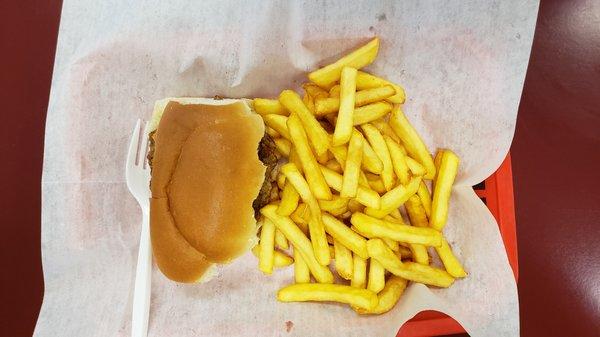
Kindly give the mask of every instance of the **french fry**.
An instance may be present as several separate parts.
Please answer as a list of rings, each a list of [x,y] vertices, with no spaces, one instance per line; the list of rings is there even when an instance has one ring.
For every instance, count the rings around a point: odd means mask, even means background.
[[[286,302],[313,301],[331,301],[349,304],[361,308],[368,310],[373,310],[378,305],[378,299],[376,294],[370,290],[353,288],[345,285],[333,284],[294,284],[283,288],[278,291],[277,297],[279,301]]]
[[[327,132],[315,118],[313,114],[302,101],[296,92],[289,90],[284,90],[279,97],[280,102],[290,111],[298,116],[302,123],[304,129],[317,155],[318,156],[326,152],[330,145],[329,135]],[[291,132],[289,123],[288,119],[288,130]]]
[[[280,172],[286,176],[286,185],[291,185],[296,191],[300,198],[308,205],[311,212],[315,209],[311,208],[316,204],[318,208],[318,203],[309,186],[307,182],[299,171],[295,164],[291,163],[287,163],[281,167]]]
[[[348,204],[349,200],[348,198],[344,198],[334,195],[332,200],[318,200],[319,205],[322,211],[328,212],[335,216],[340,216],[348,210]]]
[[[412,262],[403,262],[379,239],[370,239],[367,243],[367,247],[369,252],[369,256],[382,264],[384,268],[393,274],[408,280],[429,285],[446,288],[450,286],[454,282],[454,278],[450,274],[443,270]]]
[[[364,259],[368,258],[368,253],[366,249],[366,240],[358,234],[353,231],[347,226],[334,217],[325,213],[322,217],[326,232],[330,235],[337,241],[342,244],[356,254]]]
[[[273,267],[277,268],[281,268],[286,267],[294,263],[294,259],[279,251],[275,250],[273,254]],[[251,251],[258,258],[260,255],[260,244],[254,246]]]
[[[396,142],[390,137],[386,135],[384,138],[390,154],[394,171],[399,180],[402,185],[408,184],[409,180],[409,168],[406,161],[405,156],[402,152],[400,145]]]
[[[381,264],[375,259],[370,259],[369,264],[369,271],[368,278],[367,289],[372,291],[378,293],[384,288],[385,284],[385,270]]]
[[[400,250],[400,246],[398,242],[392,240],[387,238],[381,238],[384,242],[392,251],[397,252]]]
[[[350,200],[348,204],[348,210],[353,213],[358,212],[363,212],[365,207],[361,204],[355,200]]]
[[[372,63],[375,59],[377,55],[379,47],[379,39],[376,38],[340,59],[334,63],[319,69],[308,74],[308,78],[313,82],[323,88],[331,88],[340,78],[343,67],[350,67],[359,69]]]
[[[392,240],[388,238],[380,238],[392,251],[396,252],[400,252],[401,248],[406,248],[399,243],[399,242]],[[399,220],[389,215],[387,215],[382,219],[389,222],[398,224],[403,225],[405,225],[402,220]],[[408,256],[412,256],[412,254],[409,249],[408,251]],[[409,244],[405,243],[401,243],[407,246],[411,245]]]
[[[280,216],[276,212],[277,205],[267,205],[261,209],[260,213],[275,223],[275,226],[285,235],[289,242],[293,244],[299,251],[304,261],[305,261],[316,280],[321,283],[333,283],[333,275],[329,269],[318,262],[316,258],[310,241],[294,223],[289,217]],[[327,253],[329,256],[329,252],[327,248]]]
[[[341,167],[345,167],[347,156],[347,147],[346,145],[343,145],[339,146],[332,146],[329,150],[335,159],[341,166]]]
[[[275,130],[268,126],[267,125],[265,129],[267,134],[272,138],[277,138],[281,137],[281,134],[280,134]]]
[[[355,106],[356,108],[367,105],[371,103],[378,102],[388,97],[392,96],[395,92],[392,86],[387,86],[358,91],[357,90],[355,97]],[[331,97],[323,96],[314,100],[315,108],[315,115],[321,116],[337,112],[340,108],[340,97]],[[390,103],[384,102],[385,106],[389,106],[391,112],[392,105]],[[384,115],[383,113],[380,117]]]
[[[374,174],[372,173],[369,172],[365,173],[365,175],[368,181],[379,180],[380,180],[380,176],[378,174]]]
[[[342,278],[347,280],[351,280],[353,273],[353,263],[352,252],[346,247],[338,241],[334,239],[335,268],[337,272]]]
[[[302,98],[302,101],[304,104],[313,115],[315,114],[314,98],[312,97],[308,94],[304,94]]]
[[[367,267],[367,260],[361,257],[356,254],[353,254],[353,274],[351,280],[351,286],[357,288],[365,288],[367,279],[366,271]]]
[[[435,156],[434,160],[434,164],[436,168],[436,174],[439,169],[441,162],[442,157],[444,153],[444,149],[439,149],[441,150],[438,150]]]
[[[348,153],[346,145],[339,146],[330,148],[330,151],[334,157],[341,167],[345,167]],[[359,172],[359,178],[358,183],[366,188],[371,188],[366,178],[366,176],[361,169]],[[335,169],[326,165],[329,168],[337,172]],[[363,141],[363,146],[367,143]],[[341,172],[337,173],[343,173],[343,168]],[[364,151],[363,153],[363,158],[364,160]],[[353,130],[357,132],[359,130]],[[361,162],[364,164],[364,161]]]
[[[342,167],[337,160],[330,160],[324,165],[328,168],[336,172],[337,173],[341,174],[343,173],[343,169]]]
[[[337,209],[342,208],[347,208],[349,200],[349,198],[341,197],[335,194],[331,200],[318,200],[320,206],[322,211],[331,212],[329,211]]]
[[[420,227],[429,227],[427,216],[421,200],[418,195],[413,195],[407,200],[405,204],[405,208],[409,216],[410,222],[413,226]]]
[[[391,138],[396,142],[399,144],[401,144],[401,140],[400,139],[391,128],[387,121],[383,118],[381,118],[370,123],[375,126],[382,134],[387,136]],[[406,149],[401,145],[400,145],[401,151],[402,151],[405,156],[406,154]]]
[[[356,95],[357,106],[361,106],[376,102],[382,101],[382,100],[390,97],[396,94],[395,88],[391,85],[384,85],[384,86],[365,89],[359,90]]]
[[[377,174],[381,174],[383,170],[383,164],[369,143],[365,141],[363,145],[363,168],[367,171]]]
[[[454,282],[454,278],[444,270],[425,265],[412,262],[405,262],[401,270],[396,270],[398,276],[405,278],[408,280],[438,287],[445,288],[449,287]],[[389,271],[393,273],[395,271]]]
[[[422,181],[417,191],[417,194],[421,200],[422,205],[428,218],[431,216],[431,204],[432,202],[430,193],[428,188],[424,182]]]
[[[325,165],[329,160],[330,159],[329,156],[328,152],[326,152],[316,158],[318,163]]]
[[[338,146],[348,143],[352,135],[354,107],[355,103],[355,85],[356,69],[348,67],[344,67],[341,72],[340,87],[340,105],[334,132],[333,137],[332,146]]]
[[[367,207],[365,212],[369,215],[378,218],[382,218],[386,215],[389,214],[406,202],[408,198],[415,194],[421,181],[421,177],[412,177],[407,186],[399,185],[386,193],[381,197],[381,207],[378,209]]]
[[[339,97],[340,93],[340,86],[339,84],[335,84],[329,91],[329,97]]]
[[[385,284],[385,286],[378,295],[378,304],[375,308],[371,310],[367,310],[353,307],[357,312],[362,315],[367,314],[381,314],[385,313],[389,311],[396,305],[407,286],[408,281],[400,277],[395,276],[391,276]]]
[[[294,163],[298,169],[302,174],[303,170],[303,169],[301,161],[297,151],[293,145],[292,143],[292,147],[290,150],[290,154],[288,158],[288,162]]]
[[[380,198],[379,194],[374,191],[363,186],[359,186],[357,192],[355,200],[364,205],[368,207],[372,207],[377,209],[381,206]],[[321,170],[323,174],[328,185],[333,189],[339,192],[342,187],[343,177],[339,174],[321,165]]]
[[[335,209],[328,211],[328,213],[329,213],[336,217],[342,217],[346,212],[350,212],[349,211],[348,209],[346,205],[346,207]]]
[[[274,140],[274,141],[276,148],[280,154],[287,158],[289,157],[291,149],[291,143],[289,140],[282,138],[278,138]]]
[[[289,248],[289,244],[287,240],[281,231],[277,230],[276,229],[275,236],[275,246],[283,250],[287,250]]]
[[[381,263],[384,268],[390,271],[400,269],[403,267],[403,262],[395,255],[393,251],[386,246],[380,238],[374,238],[367,241],[367,247],[369,255],[371,258],[376,260]]]
[[[343,176],[342,189],[340,192],[340,197],[354,198],[357,194],[363,154],[363,137],[361,133],[355,130],[354,129],[348,147],[348,151]]]
[[[362,124],[361,127],[364,133],[366,138],[373,148],[379,159],[382,161],[383,167],[381,174],[382,180],[387,191],[389,191],[393,188],[394,184],[394,178],[393,167],[390,155],[387,146],[383,137],[377,128],[370,124]]]
[[[317,261],[323,265],[328,265],[330,260],[329,252],[327,247],[327,243],[322,218],[321,211],[318,203],[311,191],[308,184],[304,178],[293,163],[287,163],[281,167],[281,172],[286,176],[287,180],[296,190],[304,202],[308,205],[310,212],[310,217],[308,223],[309,230],[311,241]]]
[[[414,195],[409,198],[405,204],[405,208],[409,216],[410,221],[413,226],[420,227],[428,227],[428,220],[424,209],[420,199],[418,195]],[[414,262],[425,265],[429,265],[429,256],[426,247],[422,245],[412,244],[408,244],[411,251]]]
[[[428,246],[439,247],[442,242],[442,234],[431,228],[422,228],[398,224],[371,217],[363,213],[354,213],[351,218],[351,223],[359,233],[367,234],[364,236],[375,238],[387,238],[398,242],[422,244]]]
[[[336,172],[336,173],[343,174],[343,168],[338,161],[334,159],[330,159],[324,166]]]
[[[402,215],[399,210],[397,208],[391,211],[389,215],[391,217],[395,220],[395,222],[402,224],[405,224],[404,219]],[[393,220],[392,222],[394,222]]]
[[[377,237],[373,236],[371,232],[365,232],[360,230],[360,228],[356,228],[358,227],[352,225],[350,228],[355,232],[362,236],[363,237],[368,239],[375,238]],[[350,218],[351,218],[353,214],[351,214]]]
[[[378,179],[374,180],[369,180],[369,185],[371,189],[382,195],[386,193],[387,191],[381,179]]]
[[[324,116],[337,113],[340,107],[340,103],[339,92],[337,97],[320,98],[314,102],[315,106],[315,115],[320,116]]]
[[[307,206],[307,211],[308,215],[307,215],[305,220],[302,222],[297,223],[298,228],[308,237],[310,235],[308,226],[308,222],[310,217],[310,211],[308,211],[308,207]]]
[[[436,171],[432,157],[423,141],[409,122],[398,105],[397,104],[392,111],[389,124],[394,131],[402,141],[408,153],[420,163],[424,166],[427,172],[424,177],[424,179],[433,179]]]
[[[459,159],[451,150],[445,150],[441,159],[439,172],[436,178],[431,211],[430,226],[436,230],[441,231],[445,225],[447,220],[448,214],[449,201],[453,184],[458,170]]]
[[[288,181],[285,185],[283,191],[281,195],[281,200],[277,210],[277,214],[285,216],[290,216],[296,209],[298,205],[300,197],[298,193],[292,184]]]
[[[282,115],[270,114],[262,117],[266,125],[274,130],[287,140],[290,140],[290,135],[288,130],[287,123],[288,117]]]
[[[294,255],[294,278],[296,283],[310,283],[310,272],[308,266],[304,260],[299,250],[294,247],[293,251]]]
[[[426,171],[426,169],[419,163],[414,159],[409,156],[406,156],[405,158],[407,166],[408,166],[413,175],[417,176],[421,176],[425,175]]]
[[[431,182],[432,190],[432,192],[435,188],[435,181],[436,181],[440,166],[442,157],[444,152],[444,149],[438,149],[438,150],[435,155],[434,160],[434,165],[436,169],[436,174]]]
[[[452,251],[452,250],[445,238],[443,238],[441,246],[435,248],[447,272],[455,278],[460,278],[468,276],[463,267]]]
[[[315,99],[324,98],[330,97],[329,96],[329,92],[321,88],[317,85],[313,83],[304,83],[302,86],[306,93]]]
[[[316,198],[329,200],[332,196],[330,189],[325,180],[314,155],[313,154],[308,143],[307,138],[299,118],[297,115],[293,114],[288,119],[288,128],[290,132],[291,139],[303,169],[312,192]]]
[[[420,264],[425,265],[429,265],[430,263],[429,255],[426,246],[417,244],[408,244],[410,249],[412,258],[414,262]]]
[[[365,72],[359,71],[357,75],[357,89],[362,90],[372,88],[382,87],[387,85],[391,85],[395,90],[395,94],[392,96],[387,98],[388,101],[395,104],[403,104],[405,100],[405,93],[403,88],[397,85],[386,80]]]
[[[311,216],[308,223],[309,233],[316,259],[321,265],[326,266],[330,264],[331,258],[329,251],[328,243],[328,239],[326,235],[325,236],[325,231],[321,213],[315,214],[311,209]]]
[[[366,188],[370,188],[369,180],[367,179],[366,175],[362,169],[360,170],[359,171],[359,185],[364,187]]]
[[[255,98],[253,101],[254,110],[259,114],[263,116],[263,117],[270,114],[281,115],[285,116],[289,115],[289,111],[277,100],[269,99]]]
[[[390,103],[384,102],[378,102],[355,108],[354,113],[354,117],[353,122],[354,126],[369,123],[378,119],[385,115],[391,111],[393,107]]]
[[[296,224],[300,224],[301,223],[307,225],[308,223],[308,219],[310,215],[310,212],[307,205],[304,203],[299,203],[298,207],[296,209],[290,216],[290,217]],[[305,234],[309,233],[306,230]]]
[[[273,270],[274,260],[274,250],[275,228],[275,224],[271,220],[267,218],[262,221],[260,240],[259,261],[259,270],[266,274],[271,274]]]

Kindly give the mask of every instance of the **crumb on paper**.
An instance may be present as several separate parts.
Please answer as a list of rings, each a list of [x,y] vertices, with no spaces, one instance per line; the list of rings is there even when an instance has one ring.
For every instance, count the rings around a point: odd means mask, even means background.
[[[291,321],[287,321],[285,322],[286,328],[286,332],[288,332],[289,333],[293,327],[294,323]]]

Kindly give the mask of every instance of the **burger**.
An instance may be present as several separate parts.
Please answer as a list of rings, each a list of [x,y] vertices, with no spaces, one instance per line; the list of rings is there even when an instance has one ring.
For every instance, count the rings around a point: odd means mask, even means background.
[[[228,263],[246,252],[256,244],[258,210],[271,200],[274,171],[278,160],[273,140],[266,134],[262,118],[253,111],[251,101],[240,99],[202,98],[168,98],[156,102],[150,127],[150,145],[148,159],[151,169],[150,228],[153,256],[161,272],[170,280],[186,283],[202,282],[214,275],[215,265]]]

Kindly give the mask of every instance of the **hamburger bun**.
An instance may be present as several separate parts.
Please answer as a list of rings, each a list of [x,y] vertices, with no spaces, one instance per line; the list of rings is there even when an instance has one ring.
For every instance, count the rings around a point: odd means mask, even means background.
[[[263,185],[270,185],[268,178],[273,161],[265,165],[259,157],[259,149],[266,140],[264,124],[261,117],[253,111],[247,100],[191,98],[169,98],[157,102],[150,127],[150,145],[149,159],[151,170],[150,228],[153,254],[159,268],[165,276],[174,281],[188,283],[201,281],[209,275],[215,264],[227,263],[246,252],[255,244],[257,227],[254,207],[263,206],[255,203],[261,193],[268,193]]]

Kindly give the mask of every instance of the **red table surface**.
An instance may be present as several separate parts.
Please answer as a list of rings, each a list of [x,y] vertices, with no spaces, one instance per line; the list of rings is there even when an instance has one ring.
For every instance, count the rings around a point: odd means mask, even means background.
[[[523,336],[600,336],[600,246],[597,242],[600,237],[600,102],[600,0],[575,1],[542,1],[512,149],[512,156],[519,256],[519,286],[521,330]],[[2,234],[0,238],[0,318],[0,336],[28,336],[33,332],[43,295],[40,243],[40,185],[42,164],[44,128],[60,13],[61,1],[4,1],[0,2],[0,100],[3,104],[0,127],[0,159],[0,214]]]

